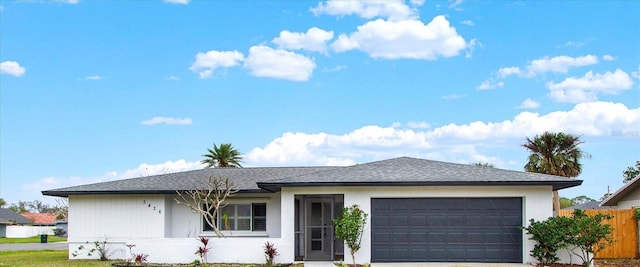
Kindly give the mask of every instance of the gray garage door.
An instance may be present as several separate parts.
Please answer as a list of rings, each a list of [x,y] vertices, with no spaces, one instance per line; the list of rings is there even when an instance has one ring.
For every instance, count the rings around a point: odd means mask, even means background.
[[[412,198],[410,199],[372,199],[371,223],[372,241],[372,262],[522,262],[522,232],[519,228],[522,224],[522,198]]]

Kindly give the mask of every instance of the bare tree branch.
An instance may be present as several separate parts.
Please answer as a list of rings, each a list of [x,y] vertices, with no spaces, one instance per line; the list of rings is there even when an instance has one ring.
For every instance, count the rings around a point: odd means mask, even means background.
[[[228,205],[225,201],[227,197],[231,197],[238,191],[232,181],[228,178],[216,177],[211,176],[205,181],[201,182],[197,189],[184,191],[176,191],[179,198],[175,199],[176,203],[182,205],[187,206],[194,213],[202,215],[207,223],[213,230],[217,237],[225,237],[217,227],[216,222],[218,211]]]

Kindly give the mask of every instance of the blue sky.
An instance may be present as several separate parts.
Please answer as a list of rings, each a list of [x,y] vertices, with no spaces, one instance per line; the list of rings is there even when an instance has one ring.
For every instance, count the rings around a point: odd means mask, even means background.
[[[403,156],[461,163],[488,162],[505,169],[522,170],[528,154],[521,146],[526,139],[547,130],[580,135],[585,142],[581,147],[593,157],[583,162],[582,186],[560,192],[567,197],[586,195],[596,199],[622,185],[622,171],[640,158],[640,2],[636,1],[364,1],[193,1],[186,0],[104,1],[1,1],[0,17],[0,196],[9,202],[38,199],[54,204],[54,199],[41,196],[39,191],[67,186],[200,168],[201,155],[215,143],[232,143],[244,156],[244,166],[346,165]]]

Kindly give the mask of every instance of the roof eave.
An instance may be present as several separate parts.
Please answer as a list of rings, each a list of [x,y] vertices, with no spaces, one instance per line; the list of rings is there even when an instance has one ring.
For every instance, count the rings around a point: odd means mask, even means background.
[[[95,190],[69,191],[49,190],[47,191],[42,191],[41,193],[46,196],[64,197],[68,197],[71,195],[129,195],[133,194],[150,195],[154,195],[162,194],[160,195],[176,194],[176,191],[189,191],[187,190],[101,190],[99,191]],[[237,192],[240,193],[268,193],[263,189],[242,189]]]
[[[600,206],[616,206],[618,201],[624,197],[628,192],[632,191],[638,187],[640,186],[640,174],[633,179],[624,184],[624,185],[613,193],[600,203]]]
[[[556,191],[581,185],[583,181],[571,179],[572,180],[560,181],[483,181],[479,182],[461,181],[452,181],[444,182],[440,181],[436,182],[413,181],[403,182],[300,182],[278,183],[271,183],[265,182],[257,183],[259,188],[272,192],[278,192],[284,187],[318,187],[341,186],[523,186],[550,185]]]

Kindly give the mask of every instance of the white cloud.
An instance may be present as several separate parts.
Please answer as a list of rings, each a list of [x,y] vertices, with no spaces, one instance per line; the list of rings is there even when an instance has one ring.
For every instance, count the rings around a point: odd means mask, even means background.
[[[167,77],[166,80],[176,81],[181,79],[180,78],[180,77],[173,75],[171,75]]]
[[[164,117],[158,116],[147,120],[142,121],[141,124],[146,125],[155,125],[159,124],[174,125],[191,125],[193,121],[189,118],[180,118]]]
[[[18,62],[14,61],[2,61],[4,62],[0,62],[0,73],[3,74],[11,75],[17,77],[19,77],[25,74],[26,70],[25,68],[21,66]]]
[[[357,31],[348,35],[342,33],[331,46],[334,51],[338,52],[342,52],[355,49],[368,53],[370,57],[374,58],[395,59],[402,58],[435,60],[441,57],[452,57],[457,55],[468,46],[464,39],[457,33],[454,27],[451,27],[449,21],[443,16],[436,16],[432,21],[425,25],[422,21],[417,20],[389,21],[379,19],[374,21],[370,21],[358,27]]]
[[[598,63],[598,57],[594,55],[587,55],[585,56],[577,57],[561,56],[557,56],[552,58],[546,57],[539,59],[533,60],[526,68],[528,72],[526,75],[532,77],[538,74],[542,74],[547,72],[560,73],[567,73],[570,67],[576,67],[592,65]]]
[[[504,86],[504,82],[499,81],[497,82],[490,80],[484,80],[480,85],[475,88],[478,90],[488,90],[497,88],[502,87]]]
[[[163,0],[163,2],[173,4],[187,4],[191,1],[189,0]]]
[[[463,0],[449,0],[450,3],[449,8],[459,11],[463,9],[459,7],[463,2]]]
[[[551,90],[549,94],[552,99],[561,102],[578,103],[596,100],[599,94],[614,95],[618,94],[623,91],[631,88],[634,82],[627,73],[619,69],[613,72],[607,72],[603,74],[594,73],[591,71],[587,72],[583,77],[570,77],[559,83],[547,82],[547,88]]]
[[[628,108],[624,104],[607,102],[578,103],[572,110],[552,112],[544,115],[530,112],[522,112],[511,119],[499,122],[488,122],[478,121],[465,124],[450,124],[428,130],[418,131],[411,129],[402,129],[406,126],[395,122],[391,127],[365,126],[344,134],[287,132],[263,147],[255,148],[246,155],[247,165],[271,166],[278,165],[334,165],[339,161],[345,164],[401,156],[412,156],[457,162],[467,162],[488,161],[499,165],[508,164],[493,156],[483,155],[477,148],[502,144],[506,141],[511,142],[521,142],[524,137],[541,133],[547,130],[559,131],[589,136],[608,136],[615,132],[637,132],[637,126],[640,122],[640,108]]]
[[[332,31],[327,31],[320,29],[316,27],[312,27],[305,33],[298,33],[287,31],[288,30],[281,31],[279,37],[273,38],[273,43],[277,44],[279,48],[291,50],[296,50],[301,49],[309,51],[325,53],[327,49],[327,41],[332,40],[334,35]]]
[[[277,50],[263,45],[258,45],[250,48],[249,54],[244,63],[244,67],[250,70],[252,75],[259,77],[267,77],[297,81],[308,81],[316,65],[313,60],[302,55],[289,51],[278,49]]]
[[[461,24],[470,26],[474,26],[475,25],[473,21],[469,20],[465,20],[461,21]]]
[[[534,100],[530,99],[532,98],[528,98],[524,100],[519,107],[519,108],[528,109],[534,109],[539,107],[540,105],[539,103]]]
[[[516,67],[506,67],[504,68],[500,68],[497,72],[497,76],[500,78],[505,78],[511,75],[521,75],[521,71],[520,68]]]
[[[610,55],[606,54],[608,55],[603,55],[602,58],[603,60],[608,61],[613,61],[617,59],[614,56]]]
[[[211,50],[205,53],[197,53],[195,61],[189,69],[194,72],[198,73],[200,78],[207,78],[212,76],[214,71],[219,68],[227,68],[239,65],[244,59],[243,54],[235,50],[233,51],[221,51]]]
[[[415,9],[405,5],[404,0],[364,0],[356,1],[331,0],[324,2],[320,2],[317,7],[309,9],[315,16],[322,14],[337,16],[356,15],[363,18],[368,19],[379,17],[386,18],[392,21],[417,18],[417,12]],[[416,1],[411,4],[420,5],[424,2]]]
[[[556,46],[556,48],[574,47],[580,47],[584,45],[584,42],[570,41],[569,41],[564,44]]]
[[[101,80],[104,78],[101,76],[97,75],[93,75],[91,76],[87,76],[83,79],[88,80]]]

